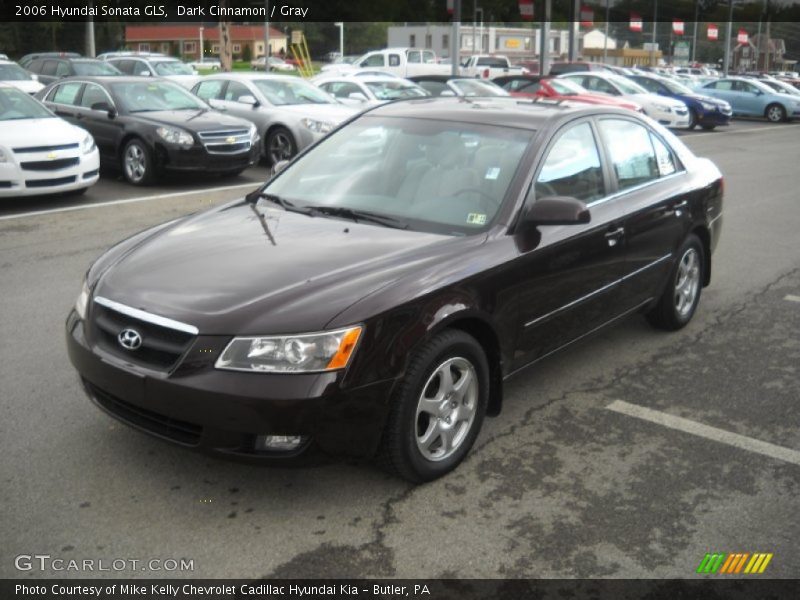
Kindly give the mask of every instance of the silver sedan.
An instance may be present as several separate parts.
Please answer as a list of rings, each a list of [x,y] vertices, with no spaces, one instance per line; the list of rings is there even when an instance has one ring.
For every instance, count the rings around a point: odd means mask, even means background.
[[[255,124],[263,140],[262,153],[271,164],[290,159],[302,149],[323,137],[340,123],[356,114],[357,110],[340,104],[334,98],[299,77],[256,73],[222,73],[206,77],[193,88],[193,92],[216,108],[246,119]]]

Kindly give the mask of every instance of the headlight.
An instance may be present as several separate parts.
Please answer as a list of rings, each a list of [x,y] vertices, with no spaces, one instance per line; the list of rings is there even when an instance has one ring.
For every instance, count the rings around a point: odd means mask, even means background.
[[[251,123],[250,127],[249,132],[251,143],[256,143],[259,139],[258,131],[255,125]]]
[[[8,157],[4,150],[0,148],[0,164],[8,162]]]
[[[91,134],[87,134],[81,143],[81,150],[84,155],[90,153],[95,150],[96,145],[94,140]]]
[[[296,335],[233,338],[216,362],[215,367],[219,369],[262,372],[292,373],[316,372],[337,370],[346,367],[355,349],[362,330],[361,325],[333,331]]]
[[[75,309],[81,320],[85,320],[87,307],[90,296],[90,290],[85,279],[82,285],[81,291],[76,301],[75,305]]]
[[[716,110],[717,106],[713,104],[701,101],[700,103],[704,110],[711,111]]]
[[[672,112],[671,111],[671,107],[667,105],[659,104],[654,104],[653,106],[656,110],[668,113]]]
[[[167,142],[183,146],[192,146],[194,143],[194,139],[191,134],[178,128],[162,126],[156,129],[158,135]]]
[[[334,124],[329,122],[325,122],[307,118],[305,118],[300,121],[305,127],[314,132],[323,134],[327,134],[334,128]]]

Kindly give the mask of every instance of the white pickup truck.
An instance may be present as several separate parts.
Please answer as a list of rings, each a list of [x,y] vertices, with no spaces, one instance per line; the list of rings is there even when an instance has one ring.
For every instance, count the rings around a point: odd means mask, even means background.
[[[467,58],[461,65],[460,74],[465,77],[472,77],[486,79],[492,79],[496,77],[507,75],[523,75],[528,71],[521,67],[512,67],[509,60],[506,56],[496,55],[474,55]]]
[[[452,72],[450,65],[438,64],[434,51],[414,48],[390,48],[366,53],[351,64],[330,64],[322,67],[322,73],[333,75],[343,75],[367,69],[393,74],[403,78],[422,75],[448,75]]]

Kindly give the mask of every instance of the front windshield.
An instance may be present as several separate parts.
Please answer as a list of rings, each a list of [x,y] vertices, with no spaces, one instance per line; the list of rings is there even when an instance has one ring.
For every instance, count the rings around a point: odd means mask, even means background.
[[[209,108],[204,102],[177,84],[164,81],[144,81],[136,82],[111,83],[110,87],[118,99],[123,109],[131,113],[154,111],[181,110],[205,110]]]
[[[624,94],[645,94],[649,93],[646,89],[637,84],[632,81],[622,77],[611,75],[607,75],[608,79]]]
[[[428,94],[418,86],[402,80],[391,81],[364,81],[365,84],[375,96],[378,100],[391,100],[427,96]]]
[[[388,118],[365,116],[326,138],[310,151],[292,163],[264,188],[264,192],[278,197],[297,208],[318,207],[328,211],[347,209],[394,219],[399,227],[451,235],[467,235],[485,230],[498,212],[525,150],[535,132],[510,128],[419,118]]]
[[[510,96],[510,93],[494,83],[487,82],[475,79],[457,79],[450,82],[458,91],[462,95],[468,97],[483,97],[506,96]]]
[[[179,75],[193,75],[194,73],[190,67],[179,61],[175,60],[176,61],[151,61],[157,74],[162,76]]]
[[[572,95],[588,94],[588,91],[576,82],[566,79],[552,79],[548,81],[550,85],[558,94],[567,96]]]
[[[675,94],[694,94],[688,87],[677,81],[665,78],[659,80],[669,91]]]
[[[32,78],[30,74],[16,64],[0,64],[0,80],[13,81],[22,81],[31,80]]]
[[[26,119],[55,118],[55,116],[41,104],[24,92],[12,87],[0,87],[0,121],[8,121]]]
[[[252,81],[255,85],[273,106],[312,104],[332,104],[336,102],[320,89],[300,79],[293,78],[284,79],[257,79]]]
[[[122,75],[122,73],[115,67],[108,63],[101,61],[73,61],[73,64],[76,74],[82,76],[113,76]]]

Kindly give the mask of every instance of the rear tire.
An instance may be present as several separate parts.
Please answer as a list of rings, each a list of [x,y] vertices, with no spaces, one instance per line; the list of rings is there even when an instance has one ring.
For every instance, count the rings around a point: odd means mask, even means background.
[[[671,270],[666,288],[656,306],[646,315],[648,320],[654,327],[670,331],[678,330],[687,325],[692,318],[699,303],[705,272],[705,251],[702,243],[696,235],[689,233],[677,253],[678,259]]]
[[[783,122],[787,120],[787,115],[786,111],[784,107],[778,104],[770,104],[765,111],[765,116],[769,122],[776,123]]]
[[[446,330],[429,340],[412,356],[406,373],[393,396],[390,412],[376,460],[384,469],[409,481],[419,483],[434,480],[453,470],[466,457],[480,430],[489,398],[489,367],[485,353],[479,343],[471,336],[459,330]]]

